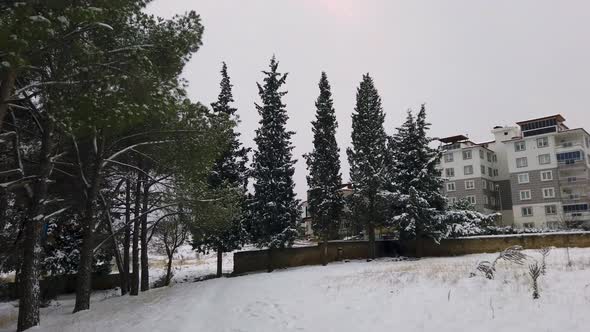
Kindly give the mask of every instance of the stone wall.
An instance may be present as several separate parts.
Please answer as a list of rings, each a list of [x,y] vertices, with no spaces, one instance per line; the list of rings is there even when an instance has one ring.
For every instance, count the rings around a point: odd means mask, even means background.
[[[437,244],[430,240],[414,241],[376,241],[376,251],[378,257],[391,257],[399,255],[413,257],[441,257],[501,251],[511,246],[519,245],[527,249],[537,249],[545,247],[590,247],[590,231],[580,233],[555,233],[475,237],[444,240]],[[273,250],[271,254],[266,250],[238,252],[234,254],[234,274],[238,275],[250,272],[267,270],[270,256],[273,268],[282,268],[321,264],[321,245],[313,246]],[[340,260],[355,259],[366,259],[368,255],[368,241],[331,241],[328,246],[328,262]]]
[[[321,264],[322,245],[302,247],[280,249],[275,249],[269,254],[268,250],[247,251],[234,253],[234,274],[241,274],[254,271],[260,271],[267,270],[270,256],[272,263],[272,268],[283,268],[310,265],[317,265]],[[331,262],[339,260],[356,259],[366,259],[368,255],[368,246],[366,241],[330,241],[328,247],[328,261]],[[382,257],[390,255],[394,250],[393,245],[396,244],[392,241],[376,241],[376,253],[378,257]]]
[[[413,241],[404,242],[400,243],[399,251],[402,255],[411,256],[422,256],[439,257],[454,256],[481,253],[498,252],[510,246],[519,245],[526,249],[539,249],[545,247],[579,247],[581,248],[590,247],[590,232],[581,232],[579,233],[555,233],[491,236],[472,237],[464,238],[443,240],[439,245],[430,241],[423,241],[420,243]]]

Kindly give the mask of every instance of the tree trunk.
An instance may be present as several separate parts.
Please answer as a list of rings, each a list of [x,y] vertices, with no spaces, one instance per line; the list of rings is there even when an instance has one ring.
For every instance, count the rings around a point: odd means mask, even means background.
[[[41,145],[39,169],[38,175],[40,176],[33,186],[29,198],[31,204],[29,210],[28,217],[24,224],[23,260],[21,268],[20,280],[20,286],[19,313],[18,318],[17,331],[23,331],[39,324],[40,284],[39,285],[40,270],[40,257],[42,250],[40,242],[43,229],[45,206],[43,203],[47,196],[48,186],[48,181],[52,171],[51,155],[53,148],[53,124],[50,119],[44,118],[44,130]]]
[[[43,226],[41,222],[30,219],[25,222],[24,233],[24,251],[22,269],[22,276],[20,282],[20,290],[19,313],[17,331],[23,331],[39,324],[39,309],[40,293],[39,276],[40,254],[42,250],[40,246],[40,240]]]
[[[14,88],[14,85],[16,77],[16,71],[11,68],[5,71],[0,79],[0,131],[3,126],[3,122],[5,117],[8,112],[8,100],[10,97]]]
[[[124,269],[122,260],[117,241],[117,238],[113,228],[112,221],[110,217],[108,217],[107,226],[109,234],[112,238],[113,250],[116,262],[117,268],[119,272],[119,276],[121,295],[125,295],[126,291],[124,291],[125,287],[126,287],[125,276],[123,272]],[[109,206],[104,208],[110,208]]]
[[[171,281],[171,271],[173,258],[173,254],[169,254],[168,256],[167,271],[166,275],[165,284],[168,287]]]
[[[140,217],[141,192],[142,180],[143,178],[141,173],[138,174],[135,192],[134,213],[134,218],[132,244],[132,268],[133,272],[131,276],[131,280],[130,295],[134,296],[138,295],[139,291],[139,278],[140,274],[139,269],[139,247]]]
[[[92,182],[87,190],[86,204],[82,220],[83,241],[80,253],[80,261],[78,269],[77,278],[76,300],[73,312],[75,313],[81,311],[90,309],[90,299],[92,288],[92,266],[94,254],[94,229],[96,225],[95,212],[95,208],[96,200],[101,181],[101,167],[102,159],[99,157],[101,152],[97,150],[97,155],[94,161],[94,167],[92,175]]]
[[[223,250],[221,245],[219,245],[217,249],[217,275],[216,273],[217,278],[220,278],[222,275],[223,254]]]
[[[126,183],[125,213],[125,231],[123,245],[123,271],[121,271],[123,278],[122,295],[128,294],[129,290],[130,277],[129,275],[130,253],[130,249],[131,231],[129,223],[131,219],[130,217],[131,211],[131,199],[130,195],[131,189],[131,181],[127,178]]]
[[[149,290],[149,272],[148,249],[147,239],[148,235],[148,224],[147,226],[148,217],[147,210],[148,212],[149,194],[149,187],[148,181],[144,181],[143,204],[142,208],[141,229],[141,292]]]

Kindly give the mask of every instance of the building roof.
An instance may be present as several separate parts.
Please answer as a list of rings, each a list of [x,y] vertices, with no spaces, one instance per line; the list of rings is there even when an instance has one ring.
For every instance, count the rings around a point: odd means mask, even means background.
[[[456,136],[452,136],[444,138],[440,138],[439,141],[443,143],[454,143],[456,142],[468,140],[468,137],[467,137],[463,135],[454,135]]]
[[[556,115],[547,116],[539,118],[532,119],[523,121],[517,122],[518,125],[522,125],[527,123],[539,121],[544,120],[551,119],[555,118],[558,122],[564,122],[565,120],[565,118],[560,114],[554,114]]]

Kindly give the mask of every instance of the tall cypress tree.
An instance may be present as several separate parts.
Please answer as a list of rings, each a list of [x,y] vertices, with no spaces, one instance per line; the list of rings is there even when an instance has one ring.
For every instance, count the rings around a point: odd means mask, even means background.
[[[211,104],[214,115],[232,120],[233,126],[217,128],[225,133],[228,141],[228,145],[216,162],[208,178],[208,190],[215,196],[223,197],[220,199],[203,203],[203,209],[206,213],[201,213],[196,223],[191,227],[193,248],[205,253],[212,249],[217,252],[217,277],[222,276],[222,265],[223,253],[232,251],[240,248],[246,237],[243,225],[248,180],[247,175],[248,149],[243,147],[239,139],[239,134],[235,130],[238,120],[236,115],[237,109],[231,105],[234,101],[232,91],[233,86],[227,71],[227,66],[225,61],[222,66],[221,75],[220,92],[217,101]]]
[[[312,217],[312,226],[314,231],[320,235],[324,243],[322,259],[324,265],[327,264],[327,243],[332,233],[337,229],[343,206],[343,200],[340,190],[342,181],[340,170],[339,150],[335,136],[337,125],[333,103],[331,89],[326,73],[322,72],[319,84],[320,94],[316,102],[316,120],[312,122],[314,138],[313,142],[314,148],[312,152],[306,156],[309,173],[307,180],[309,189],[308,198],[309,207]]]
[[[387,136],[384,129],[384,123],[385,115],[382,108],[381,99],[371,77],[366,73],[357,91],[355,111],[352,116],[352,147],[347,150],[350,167],[350,177],[353,185],[352,206],[353,214],[365,227],[369,242],[369,258],[375,258],[375,228],[383,225],[386,221],[385,206],[382,194],[385,188],[386,178],[386,144]]]
[[[440,151],[429,146],[433,139],[427,136],[430,124],[426,122],[426,111],[423,104],[421,109],[416,117],[409,111],[406,120],[389,141],[389,152],[394,158],[393,166],[390,170],[390,177],[399,195],[396,204],[394,221],[398,224],[402,238],[431,238],[438,242],[446,235],[447,226],[444,221],[444,211],[446,207],[446,201],[440,190],[443,184],[440,171],[436,166],[440,158]]]
[[[254,160],[252,170],[252,176],[255,181],[254,186],[255,192],[250,205],[251,233],[253,239],[259,247],[268,246],[270,256],[273,249],[291,246],[297,234],[296,223],[299,217],[299,203],[295,196],[293,176],[295,160],[292,159],[292,148],[291,137],[294,133],[287,130],[286,125],[288,117],[282,98],[287,92],[280,89],[286,82],[287,75],[277,72],[279,64],[273,55],[270,64],[270,70],[265,72],[264,84],[258,86],[261,103],[255,105],[261,117],[259,122],[260,128],[256,130],[255,141],[258,149],[254,152]],[[268,270],[273,270],[270,264]]]

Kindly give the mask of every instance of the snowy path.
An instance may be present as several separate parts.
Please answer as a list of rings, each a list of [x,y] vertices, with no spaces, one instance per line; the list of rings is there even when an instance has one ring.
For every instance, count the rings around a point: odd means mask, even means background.
[[[490,258],[495,255],[475,255],[453,258],[435,258],[412,261],[395,262],[385,259],[369,263],[363,262],[337,263],[324,267],[307,267],[194,283],[178,284],[170,288],[155,289],[138,297],[116,297],[105,299],[96,296],[91,311],[71,315],[71,301],[65,301],[50,314],[44,311],[41,331],[225,331],[229,332],[334,331],[467,331],[587,331],[590,324],[590,249],[570,249],[573,268],[566,268],[566,251],[560,249],[553,251],[549,257],[548,274],[540,281],[541,299],[537,301],[532,300],[525,268],[501,264],[496,280],[468,277],[477,261]]]

